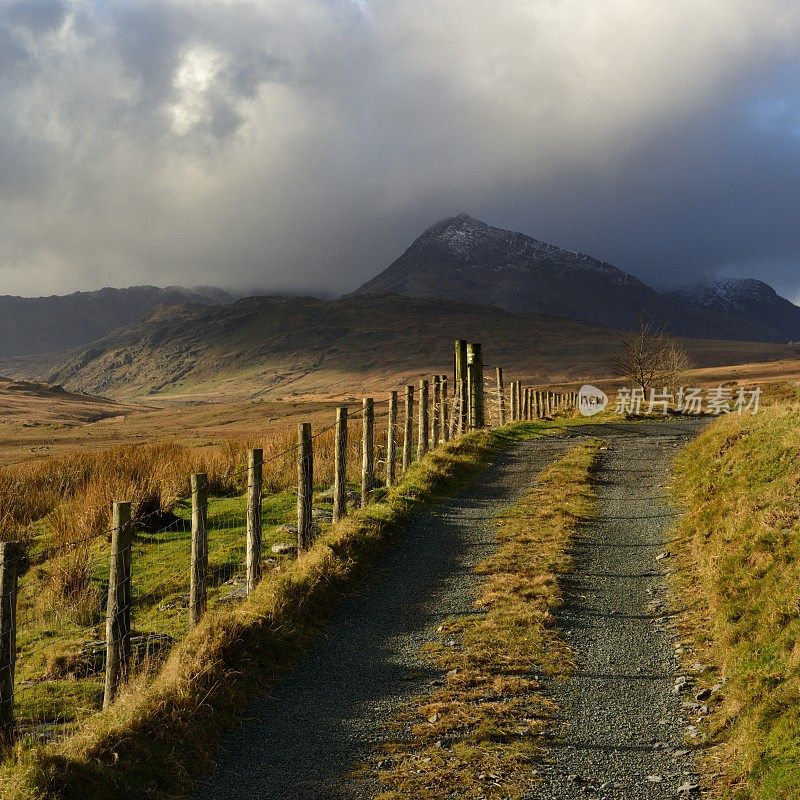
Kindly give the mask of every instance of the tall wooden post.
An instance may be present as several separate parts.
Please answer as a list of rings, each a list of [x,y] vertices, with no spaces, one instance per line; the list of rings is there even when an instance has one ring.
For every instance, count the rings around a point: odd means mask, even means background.
[[[190,623],[192,627],[198,624],[206,610],[207,601],[206,590],[208,559],[207,512],[207,476],[204,472],[191,475],[191,491],[192,513],[190,591],[189,607],[190,611]]]
[[[517,382],[512,380],[509,389],[511,412],[511,422],[519,422],[519,411],[517,408]]]
[[[106,664],[103,708],[107,708],[116,696],[128,677],[131,648],[130,639],[131,632],[130,619],[131,589],[131,547],[132,541],[131,508],[130,502],[115,502],[113,506],[112,534],[106,624]]]
[[[16,652],[16,612],[19,563],[23,551],[17,542],[0,542],[0,746],[11,744],[15,735],[14,712],[14,699]]]
[[[389,399],[389,408],[387,442],[386,477],[386,486],[391,487],[395,485],[396,479],[397,439],[397,425],[398,413],[397,402],[398,400],[397,391],[391,391]]]
[[[413,421],[414,391],[413,385],[406,385],[405,389],[404,406],[404,434],[402,464],[403,472],[407,471],[412,461],[413,445]]]
[[[441,422],[441,432],[440,437],[442,441],[447,442],[449,439],[449,426],[450,405],[448,391],[448,379],[447,375],[441,375],[441,401],[442,405]]]
[[[313,451],[312,428],[311,423],[298,423],[298,449],[297,472],[298,481],[297,500],[298,552],[303,552],[309,549],[313,543],[313,527],[312,518],[313,496]]]
[[[420,379],[419,410],[418,440],[417,447],[417,460],[421,460],[428,450],[429,430],[429,414],[428,383],[426,379]]]
[[[455,341],[454,378],[454,392],[458,409],[458,415],[454,420],[454,427],[457,434],[465,433],[469,423],[469,401],[467,367],[467,340],[460,339]]]
[[[498,409],[499,425],[501,426],[505,425],[506,420],[505,397],[505,391],[503,375],[503,368],[498,366],[496,370],[497,393],[498,397]]]
[[[246,559],[247,591],[248,595],[255,589],[261,579],[262,519],[261,515],[262,491],[263,449],[255,448],[248,451],[248,475],[246,521]]]
[[[441,397],[441,379],[440,375],[432,375],[433,395],[431,427],[431,449],[438,447],[440,431]]]
[[[534,391],[532,388],[528,388],[527,392],[528,394],[528,401],[529,419],[531,420],[535,419],[535,404]]]
[[[362,508],[368,504],[374,487],[374,410],[372,398],[364,398],[362,402],[362,469],[361,502]]]
[[[348,407],[337,407],[336,412],[335,444],[334,461],[333,517],[333,521],[337,522],[347,516],[347,452],[348,430]]]
[[[530,396],[528,387],[522,387],[522,416],[523,420],[527,421],[530,419],[529,398]]]
[[[473,379],[470,388],[470,415],[471,427],[478,429],[485,427],[484,383],[483,368],[482,347],[481,343],[467,343],[467,364],[472,366],[472,370],[468,370],[468,379]]]
[[[467,363],[467,370],[468,416],[468,430],[475,430],[477,426],[476,419],[477,400],[475,396],[476,392],[475,386],[476,382],[475,373],[475,365],[471,363]]]
[[[534,400],[535,404],[534,415],[536,419],[540,419],[542,415],[541,412],[541,392],[537,389],[534,394]]]
[[[524,419],[523,414],[522,403],[523,389],[521,381],[517,381],[516,386],[516,403],[517,407],[518,421],[522,421]]]

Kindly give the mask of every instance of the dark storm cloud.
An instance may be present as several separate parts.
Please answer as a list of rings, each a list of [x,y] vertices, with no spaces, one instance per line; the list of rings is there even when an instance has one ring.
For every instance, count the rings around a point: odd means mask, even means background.
[[[391,261],[432,220],[462,211],[611,261],[660,286],[671,286],[705,273],[748,274],[773,282],[792,297],[800,294],[798,203],[800,176],[800,93],[797,89],[800,10],[790,0],[675,0],[669,4],[648,0],[502,2],[397,0],[174,0],[103,3],[86,0],[15,0],[0,7],[0,292],[31,293],[149,282],[340,293],[350,290]]]

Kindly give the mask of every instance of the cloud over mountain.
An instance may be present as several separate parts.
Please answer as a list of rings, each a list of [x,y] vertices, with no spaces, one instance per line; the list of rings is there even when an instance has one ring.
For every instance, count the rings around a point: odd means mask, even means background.
[[[607,259],[651,282],[681,284],[687,274],[725,272],[766,278],[785,293],[796,289],[800,233],[796,226],[800,103],[796,86],[800,9],[788,0],[755,0],[559,2],[376,0],[137,0],[11,0],[0,7],[0,292],[27,293],[149,282],[347,292],[391,261],[427,221],[464,208],[489,221]]]

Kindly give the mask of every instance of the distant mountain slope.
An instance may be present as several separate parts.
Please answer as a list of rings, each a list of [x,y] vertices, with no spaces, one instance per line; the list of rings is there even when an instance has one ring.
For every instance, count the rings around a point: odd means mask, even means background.
[[[800,308],[777,294],[773,288],[762,281],[751,279],[721,278],[704,280],[672,293],[672,297],[688,305],[702,309],[760,322],[778,330],[784,339],[791,341],[800,341]]]
[[[251,297],[223,307],[186,306],[156,309],[147,319],[117,332],[66,358],[46,376],[49,381],[69,388],[122,397],[138,397],[152,393],[225,399],[258,396],[275,398],[309,395],[341,398],[356,386],[382,397],[390,389],[451,367],[453,339],[462,337],[483,343],[487,364],[505,366],[508,381],[515,377],[543,383],[557,377],[603,375],[610,353],[618,348],[619,334],[607,329],[544,314],[513,314],[494,308],[448,301],[381,295],[327,301],[311,298]],[[723,342],[688,343],[697,366],[786,358],[797,350],[774,344]]]
[[[416,297],[436,297],[499,307],[512,312],[540,312],[559,315],[618,329],[635,328],[642,314],[683,337],[784,341],[784,335],[766,320],[734,318],[723,310],[700,308],[686,304],[677,298],[660,294],[633,276],[605,262],[542,242],[523,234],[492,227],[465,214],[440,221],[426,230],[398,259],[380,274],[360,287],[353,295],[390,293]]]
[[[67,295],[31,298],[11,296],[0,296],[0,357],[16,357],[59,352],[94,341],[119,328],[140,320],[156,306],[166,304],[192,303],[208,305],[230,303],[233,298],[222,290],[211,287],[199,287],[192,289],[174,286],[163,288],[152,286],[136,286],[122,289],[107,288],[90,292],[79,292]]]

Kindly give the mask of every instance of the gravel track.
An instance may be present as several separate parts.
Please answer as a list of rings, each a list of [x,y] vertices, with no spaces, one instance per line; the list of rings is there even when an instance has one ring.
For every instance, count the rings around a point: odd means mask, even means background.
[[[226,737],[218,753],[216,770],[196,789],[196,800],[272,800],[276,798],[298,800],[371,797],[375,787],[350,778],[344,776],[389,735],[385,727],[403,700],[423,692],[438,677],[421,657],[420,647],[435,638],[435,629],[447,617],[476,612],[473,606],[479,580],[473,569],[494,547],[493,517],[506,506],[513,504],[531,487],[538,472],[573,443],[571,438],[544,437],[515,445],[499,455],[485,473],[457,498],[434,506],[413,518],[401,537],[381,558],[370,582],[345,601],[295,669],[274,687],[273,691],[250,708],[245,723]]]
[[[687,729],[682,702],[691,700],[691,683],[679,692],[674,686],[682,671],[664,606],[665,574],[670,558],[658,558],[665,550],[665,535],[675,516],[663,497],[668,468],[676,449],[699,431],[699,420],[669,421],[596,427],[594,433],[608,443],[608,449],[602,452],[597,477],[600,516],[580,530],[574,542],[575,572],[562,578],[566,601],[558,615],[559,624],[573,651],[578,669],[572,677],[551,689],[559,708],[559,724],[552,743],[550,759],[539,769],[543,781],[531,795],[532,800],[565,800],[582,797],[602,797],[641,800],[700,796],[692,786],[699,783],[692,754],[684,741]]]

